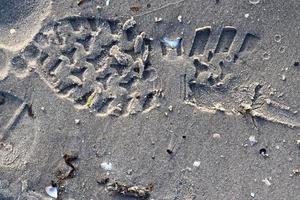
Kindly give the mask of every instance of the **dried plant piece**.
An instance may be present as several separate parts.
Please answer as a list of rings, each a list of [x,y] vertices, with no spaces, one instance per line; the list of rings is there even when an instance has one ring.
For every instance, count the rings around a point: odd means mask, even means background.
[[[66,165],[63,166],[65,167],[60,167],[58,170],[56,175],[59,180],[64,180],[70,178],[72,178],[74,175],[74,171],[75,173],[76,169],[72,163],[74,161],[78,159],[78,155],[76,154],[64,154],[64,156],[63,157]]]
[[[151,184],[148,186],[129,185],[118,183],[120,182],[114,182],[112,183],[108,183],[106,189],[109,191],[117,192],[118,193],[125,196],[131,197],[144,198],[148,198],[150,195],[150,193],[153,189],[153,185]]]

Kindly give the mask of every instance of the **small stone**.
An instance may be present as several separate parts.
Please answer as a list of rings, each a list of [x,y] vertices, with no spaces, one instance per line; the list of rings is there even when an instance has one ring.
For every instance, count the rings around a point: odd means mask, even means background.
[[[247,13],[244,15],[246,19],[247,18],[249,17],[249,13]]]
[[[45,107],[41,107],[41,110],[44,111],[45,111]]]
[[[201,163],[200,161],[195,161],[193,164],[194,167],[199,167]]]
[[[173,106],[170,105],[168,108],[171,113],[173,110]]]
[[[285,81],[286,80],[286,76],[284,75],[282,75],[282,81]]]
[[[255,197],[255,193],[251,192],[250,196],[253,198]]]
[[[75,124],[80,124],[80,120],[79,119],[75,119]]]

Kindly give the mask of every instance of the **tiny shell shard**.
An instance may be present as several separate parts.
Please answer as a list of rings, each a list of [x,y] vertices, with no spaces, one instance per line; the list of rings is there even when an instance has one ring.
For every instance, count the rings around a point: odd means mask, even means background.
[[[58,188],[53,186],[47,186],[45,189],[46,193],[51,197],[56,199],[57,197],[58,199]]]
[[[177,37],[176,39],[172,39],[165,37],[164,38],[163,36],[162,41],[166,46],[173,48],[177,48],[179,46],[181,39],[182,38]]]

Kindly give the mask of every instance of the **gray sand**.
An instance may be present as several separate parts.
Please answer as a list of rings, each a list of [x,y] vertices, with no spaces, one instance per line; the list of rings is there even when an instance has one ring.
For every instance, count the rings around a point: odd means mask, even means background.
[[[267,200],[300,200],[300,129],[300,92],[299,15],[300,5],[299,1],[246,0],[242,1],[226,0],[177,1],[165,0],[138,0],[134,1],[120,0],[45,1],[41,0],[3,0],[0,5],[0,199],[51,199],[51,195],[61,199],[94,199],[100,200],[121,199],[186,200],[242,200],[246,199]]]

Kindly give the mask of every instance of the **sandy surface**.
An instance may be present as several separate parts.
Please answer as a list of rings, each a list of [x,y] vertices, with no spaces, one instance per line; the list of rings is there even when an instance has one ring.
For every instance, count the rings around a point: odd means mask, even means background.
[[[77,199],[100,200],[121,199],[186,200],[243,200],[247,199],[266,200],[300,200],[300,117],[298,112],[300,108],[299,23],[300,3],[296,0],[283,1],[277,0],[217,0],[178,1],[164,0],[84,0],[80,1],[4,0],[0,6],[0,199]]]

